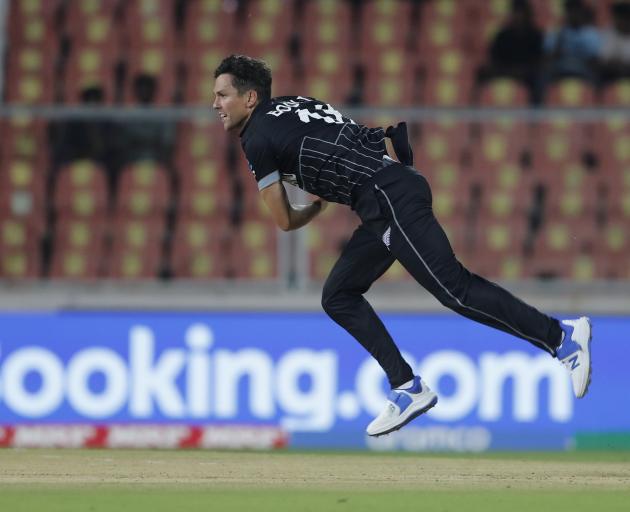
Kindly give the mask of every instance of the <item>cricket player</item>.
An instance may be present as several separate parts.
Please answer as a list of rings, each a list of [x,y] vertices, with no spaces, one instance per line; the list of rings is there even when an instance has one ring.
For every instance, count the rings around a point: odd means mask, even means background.
[[[323,289],[322,306],[329,316],[358,340],[384,369],[392,389],[383,410],[367,427],[367,435],[379,436],[396,430],[437,404],[437,396],[406,362],[386,328],[363,295],[396,259],[425,288],[447,307],[466,317],[524,339],[561,361],[569,372],[576,397],[584,396],[589,386],[591,373],[590,354],[591,326],[588,317],[560,321],[537,310],[495,284],[467,270],[456,258],[444,232],[433,214],[431,190],[426,178],[412,166],[413,155],[408,143],[404,123],[386,129],[365,127],[346,117],[325,102],[302,96],[271,97],[272,76],[269,68],[263,61],[240,55],[233,55],[224,59],[215,71],[214,105],[225,130],[239,135],[242,147],[264,202],[278,226],[287,232],[304,226],[325,209],[328,201],[348,205],[358,214],[362,223],[356,230],[331,271]],[[306,205],[290,204],[283,182],[291,183],[318,197]]]

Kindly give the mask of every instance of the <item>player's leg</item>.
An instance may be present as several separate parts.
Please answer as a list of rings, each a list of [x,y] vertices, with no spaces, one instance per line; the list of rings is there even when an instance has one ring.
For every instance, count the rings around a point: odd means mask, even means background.
[[[322,307],[329,316],[360,342],[363,346],[377,361],[384,370],[392,386],[395,387],[413,378],[413,372],[404,360],[390,335],[380,319],[363,295],[370,287],[394,262],[394,258],[385,245],[377,236],[361,225],[356,229],[327,278],[322,295]]]
[[[375,192],[379,198],[382,211],[389,217],[391,223],[390,250],[414,278],[437,298],[442,304],[467,317],[524,339],[558,357],[569,366],[576,396],[583,396],[588,386],[590,371],[590,361],[588,344],[590,340],[590,323],[584,317],[572,323],[560,322],[520,300],[503,288],[467,270],[456,258],[445,234],[432,212],[430,188],[424,177],[408,170],[400,172],[400,179],[383,186],[377,186]],[[567,340],[568,345],[558,349],[563,339]],[[571,363],[573,355],[579,359]]]
[[[323,290],[322,305],[329,316],[356,338],[377,361],[386,373],[392,389],[383,410],[367,427],[367,433],[372,436],[379,436],[398,429],[436,404],[438,398],[418,376],[414,376],[411,368],[403,358],[387,330],[363,295],[370,287],[393,263],[394,258],[385,245],[377,236],[362,225],[355,232],[329,275]]]
[[[538,311],[495,284],[467,270],[456,258],[447,237],[432,212],[430,188],[424,177],[418,174],[403,174],[401,180],[389,186],[381,187],[376,191],[383,211],[391,218],[391,251],[411,275],[444,305],[467,317],[518,336],[553,354],[560,341],[562,331],[558,321]]]

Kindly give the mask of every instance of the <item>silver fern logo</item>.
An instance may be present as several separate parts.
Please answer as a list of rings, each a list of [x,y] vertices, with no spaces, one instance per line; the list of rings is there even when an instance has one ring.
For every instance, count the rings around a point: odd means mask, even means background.
[[[383,242],[389,250],[390,245],[391,229],[391,227],[388,227],[384,233],[382,237],[382,240]]]

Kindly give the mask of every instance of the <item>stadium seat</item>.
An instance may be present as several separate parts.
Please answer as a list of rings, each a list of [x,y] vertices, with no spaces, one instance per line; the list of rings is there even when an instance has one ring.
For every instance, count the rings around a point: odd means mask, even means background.
[[[214,71],[223,58],[234,52],[237,42],[236,4],[231,8],[230,4],[219,0],[188,2],[185,13],[183,40],[183,45],[178,53],[186,71],[186,78],[184,94],[185,103],[210,105],[213,100]]]
[[[339,257],[341,251],[350,238],[360,222],[358,216],[347,208],[340,205],[330,204],[327,209],[306,227],[306,242],[308,251],[309,277],[315,281],[325,281],[332,267]]]
[[[229,279],[245,279],[257,281],[272,281],[277,279],[279,275],[278,262],[278,245],[277,227],[269,222],[264,222],[259,219],[245,219],[240,227],[233,230],[230,236],[230,244],[229,255],[226,265],[226,274]]]
[[[48,274],[51,279],[75,280],[94,279],[102,276],[102,269],[108,225],[108,213],[109,209],[106,170],[101,164],[87,160],[81,160],[66,165],[58,170],[54,187],[53,206],[55,222],[51,241],[52,257]]]
[[[77,217],[67,217],[59,219],[56,223],[53,235],[53,254],[48,276],[52,279],[75,280],[93,280],[102,277],[107,229],[107,221],[105,217],[88,220]]]
[[[601,104],[605,106],[614,107],[628,107],[630,104],[630,78],[619,80],[612,83],[605,87],[601,96]]]
[[[44,168],[47,164],[49,154],[45,120],[31,117],[27,115],[16,115],[9,118],[0,120],[0,137],[2,141],[2,158],[7,159],[16,158],[34,163],[37,168]]]
[[[108,263],[106,273],[109,278],[130,279],[153,279],[161,276],[165,269],[165,242],[167,213],[172,204],[171,187],[166,169],[156,162],[148,161],[141,161],[127,166],[122,170],[117,184],[116,203],[111,224],[112,244],[106,259]]]
[[[593,87],[587,82],[583,80],[574,78],[566,78],[550,85],[547,90],[546,97],[546,105],[553,107],[589,107],[594,105],[595,99],[595,92]]]
[[[474,248],[470,255],[470,261],[469,270],[493,278],[512,280],[521,278],[525,272],[526,248],[529,232],[526,216],[523,214],[518,216],[512,216],[508,218],[497,218],[482,215],[477,221],[475,226],[476,230]]]
[[[470,145],[471,137],[470,124],[457,121],[452,118],[445,118],[439,120],[424,122],[421,126],[421,134],[414,147],[415,165],[421,172],[430,177],[435,165],[442,162],[449,162],[461,169],[465,169],[469,163]]]
[[[170,184],[166,169],[160,164],[148,160],[134,163],[124,167],[121,172],[118,182],[116,196],[116,212],[122,214],[137,218],[149,218],[154,216],[159,217],[164,216],[172,201]]]
[[[0,214],[28,219],[30,223],[43,224],[46,201],[45,187],[46,183],[46,174],[42,168],[38,168],[33,162],[16,158],[0,161]]]
[[[530,125],[505,117],[492,121],[484,121],[476,125],[479,137],[470,146],[472,163],[478,170],[494,170],[498,167],[503,167],[507,164],[525,167],[529,153]]]
[[[99,87],[103,92],[103,103],[110,104],[114,102],[115,96],[115,68],[118,62],[118,55],[115,49],[105,46],[101,47],[75,46],[70,54],[65,68],[64,93],[65,102],[69,104],[79,104],[81,100],[81,94],[86,88]]]
[[[628,255],[630,252],[630,220],[618,219],[612,219],[603,228],[596,231],[595,243],[598,249],[595,255],[598,269],[601,271],[601,277],[612,279],[626,279],[629,277],[630,265],[628,259]]]
[[[300,32],[302,39],[303,74],[296,77],[295,86],[303,95],[312,96],[337,106],[345,104],[352,85],[352,68],[358,61],[358,55],[352,43],[351,14],[348,3],[325,0],[314,0],[305,3],[302,26]]]
[[[178,134],[175,159],[179,183],[178,215],[195,216],[209,219],[225,214],[232,201],[232,183],[226,167],[226,144],[227,136],[221,125],[215,120],[181,123],[178,129]]]
[[[541,175],[553,175],[559,167],[576,163],[586,163],[594,150],[593,125],[585,126],[586,123],[576,122],[563,115],[559,115],[550,120],[538,122],[532,125],[533,129],[532,145],[531,150],[533,171]]]
[[[630,167],[617,167],[609,170],[603,177],[603,184],[604,200],[606,207],[606,217],[611,221],[619,222],[630,226]]]
[[[130,280],[155,279],[159,277],[164,268],[164,250],[165,218],[158,217],[150,218],[134,218],[120,214],[112,219],[111,226],[112,245],[109,253],[106,253],[106,276],[110,278]]]
[[[32,250],[14,249],[8,249],[4,248],[0,253],[0,280],[9,281],[16,281],[33,280],[41,278],[42,269],[41,252],[38,246],[34,246]]]
[[[408,50],[408,39],[411,27],[411,2],[394,2],[387,0],[377,0],[365,4],[363,8],[360,47],[360,59],[366,71],[366,91],[365,100],[368,105],[389,106],[411,105],[419,102],[418,87],[418,63],[414,53]]]
[[[372,65],[367,66],[367,74],[365,89],[365,103],[368,105],[385,107],[408,106],[419,103],[420,98],[418,85],[419,79],[416,67],[407,64],[405,52],[400,48],[393,47],[376,53],[369,58]]]
[[[55,66],[57,57],[58,37],[55,27],[55,19],[60,3],[52,0],[48,2],[10,2],[7,24],[9,37],[6,59],[5,88],[5,100],[12,103],[35,104],[52,104],[56,91],[54,80]]]
[[[525,108],[528,104],[528,93],[526,87],[520,82],[514,79],[508,78],[495,78],[484,84],[481,88],[479,103],[481,106],[514,108]]]
[[[10,158],[1,160],[0,171],[0,279],[13,280],[36,278],[41,277],[42,267],[41,247],[46,227],[46,218],[45,173],[33,162],[18,158]]]
[[[79,102],[81,92],[85,87],[96,86],[101,87],[104,93],[104,103],[110,103],[114,102],[115,69],[120,57],[121,37],[119,25],[116,21],[116,10],[119,3],[114,0],[103,0],[84,2],[74,0],[66,3],[66,10],[64,30],[69,42],[69,54],[65,67],[64,96],[67,103],[74,104]]]
[[[95,219],[104,218],[108,210],[108,195],[106,171],[103,166],[95,162],[87,160],[80,160],[66,165],[61,168],[56,176],[53,199],[53,207],[57,216],[64,218],[70,218]]]
[[[226,219],[216,219],[211,222],[199,218],[188,218],[180,215],[175,228],[171,248],[170,264],[174,278],[185,279],[218,279],[225,278],[227,273],[227,262],[229,258],[229,243],[231,231]]]
[[[292,70],[288,50],[288,46],[293,26],[292,20],[293,10],[281,0],[262,0],[257,2],[249,2],[248,7],[248,14],[239,30],[240,34],[238,48],[241,53],[262,59],[268,64],[272,71],[274,79],[273,90],[273,95],[296,94],[292,89]]]
[[[158,105],[167,105],[173,103],[176,92],[176,37],[173,19],[175,10],[173,0],[140,0],[136,2],[128,2],[124,4],[124,40],[126,44],[126,51],[125,60],[127,68],[126,79],[123,97],[126,104],[136,103],[133,92],[133,85],[135,77],[142,74],[156,77],[157,89],[154,103]]]
[[[419,48],[422,54],[428,57],[431,53],[443,51],[446,48],[462,48],[464,41],[462,28],[466,25],[469,13],[466,8],[462,8],[461,3],[454,0],[431,0],[433,1],[423,3],[421,18],[421,24],[418,36],[419,38]]]

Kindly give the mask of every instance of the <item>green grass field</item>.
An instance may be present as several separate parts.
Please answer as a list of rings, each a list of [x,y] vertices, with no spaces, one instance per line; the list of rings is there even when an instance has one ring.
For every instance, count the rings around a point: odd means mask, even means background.
[[[215,511],[387,511],[391,510],[470,511],[506,510],[510,512],[533,511],[630,511],[630,452],[514,453],[463,455],[351,453],[162,451],[137,450],[1,450],[0,455],[0,512],[64,511],[106,512]]]

